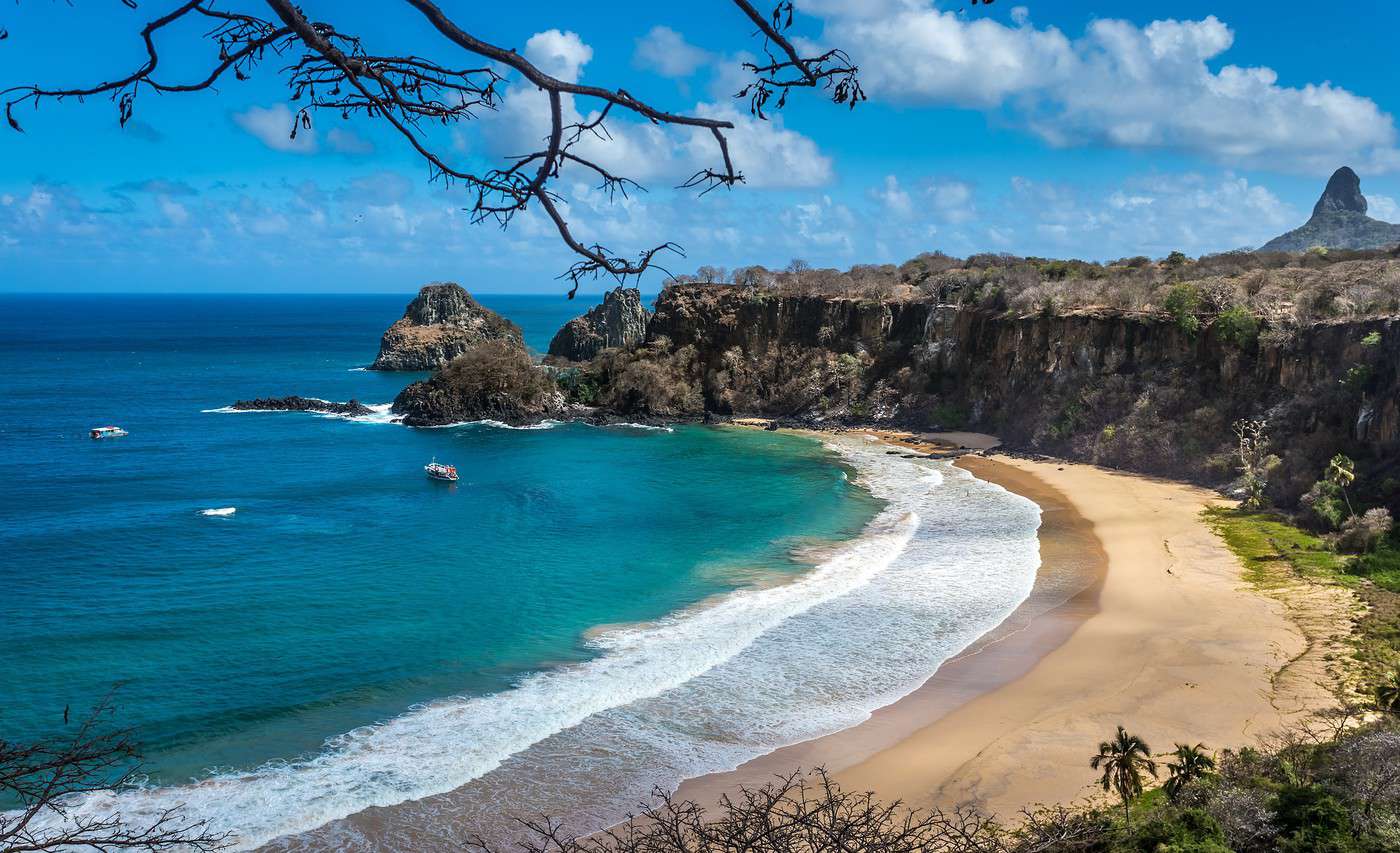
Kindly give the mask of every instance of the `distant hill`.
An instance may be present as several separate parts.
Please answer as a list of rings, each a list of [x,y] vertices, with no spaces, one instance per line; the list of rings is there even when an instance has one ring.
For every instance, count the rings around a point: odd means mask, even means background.
[[[1264,252],[1300,252],[1316,247],[1354,249],[1374,249],[1400,243],[1400,225],[1388,223],[1367,216],[1368,203],[1360,190],[1360,179],[1353,170],[1344,166],[1333,174],[1307,223],[1268,242],[1257,251]]]

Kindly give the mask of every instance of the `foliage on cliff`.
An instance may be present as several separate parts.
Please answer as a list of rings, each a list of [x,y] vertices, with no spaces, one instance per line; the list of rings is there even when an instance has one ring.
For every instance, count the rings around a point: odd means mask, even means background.
[[[437,425],[487,419],[515,425],[531,423],[560,414],[564,399],[552,377],[534,362],[524,347],[510,340],[493,340],[478,344],[453,360],[429,379],[409,385],[394,401],[393,410],[404,416],[404,423],[410,425]]]
[[[1357,727],[1354,720],[1337,720],[1335,725],[1299,729],[1276,737],[1267,747],[1225,751],[1214,759],[1204,747],[1177,743],[1175,751],[1160,754],[1160,768],[1147,768],[1151,749],[1134,767],[1141,782],[1166,782],[1165,786],[1126,796],[1121,807],[1100,802],[1070,806],[1029,806],[1018,816],[991,816],[968,806],[920,811],[840,788],[826,773],[794,774],[762,786],[744,788],[712,809],[662,793],[636,818],[607,832],[580,838],[548,818],[525,821],[531,836],[518,847],[529,853],[674,853],[760,849],[780,853],[911,853],[1270,853],[1378,853],[1400,847],[1400,727],[1389,719]],[[494,846],[477,839],[470,846],[484,853],[494,853]]]

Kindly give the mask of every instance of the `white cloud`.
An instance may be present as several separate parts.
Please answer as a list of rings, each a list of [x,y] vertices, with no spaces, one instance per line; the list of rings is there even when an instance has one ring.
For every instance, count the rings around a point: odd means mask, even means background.
[[[689,76],[712,58],[709,52],[688,43],[680,33],[664,25],[656,25],[636,42],[635,62],[641,67],[651,69],[664,76],[676,78]]]
[[[1382,195],[1367,195],[1368,209],[1368,214],[1374,218],[1388,222],[1395,222],[1400,219],[1400,207],[1393,198]]]
[[[529,61],[545,73],[567,82],[576,82],[580,79],[582,67],[590,61],[593,55],[592,49],[575,32],[552,29],[534,35],[527,41],[524,54]]]
[[[234,114],[233,119],[241,128],[257,138],[272,150],[296,153],[313,153],[316,149],[314,130],[303,128],[299,129],[295,138],[291,138],[293,123],[293,114],[286,104],[277,104],[270,107],[253,106],[243,112]]]
[[[1213,15],[1198,21],[1159,20],[1142,27],[1123,20],[1096,19],[1076,41],[1055,28],[1036,29],[1025,15],[1015,15],[1012,27],[988,18],[974,18],[915,2],[863,3],[808,2],[806,8],[828,15],[823,40],[848,50],[862,70],[862,83],[872,98],[903,103],[1007,109],[1012,118],[1054,145],[1100,144],[1128,148],[1167,148],[1201,154],[1219,162],[1326,174],[1345,161],[1372,172],[1400,168],[1394,120],[1373,101],[1326,82],[1295,87],[1279,85],[1276,72],[1267,67],[1209,66],[1233,45],[1234,32]],[[885,14],[869,14],[875,4],[887,9]]]
[[[870,190],[870,194],[879,204],[888,213],[901,218],[910,216],[914,213],[913,202],[908,192],[903,189],[894,175],[887,175],[881,185]]]
[[[336,127],[331,129],[327,135],[327,142],[332,149],[340,153],[348,155],[366,155],[374,153],[375,149],[374,143],[352,130]]]
[[[882,214],[903,220],[916,219],[923,223],[938,224],[959,224],[975,218],[972,184],[956,179],[928,179],[916,181],[911,189],[906,189],[894,175],[887,175],[881,184],[867,191],[880,208]]]
[[[698,104],[695,112],[708,118],[728,120],[734,124],[734,129],[725,131],[734,168],[745,176],[745,186],[760,188],[792,188],[821,186],[831,181],[833,174],[832,160],[808,137],[784,127],[781,115],[773,115],[767,120],[760,120],[730,103]],[[710,131],[691,131],[688,142],[688,168],[698,169],[703,166],[720,167],[723,162],[716,142]]]
[[[571,151],[614,174],[642,181],[666,181],[677,185],[702,168],[722,169],[722,157],[711,131],[684,127],[659,126],[631,119],[626,110],[612,109],[603,135],[585,133]],[[763,122],[731,103],[698,103],[691,114],[733,122],[734,128],[725,132],[735,169],[744,174],[748,188],[786,188],[820,186],[832,180],[832,162],[810,138],[784,126],[780,115]],[[503,97],[500,109],[484,115],[479,126],[487,149],[493,156],[506,157],[541,150],[551,125],[547,95],[518,80]],[[526,54],[534,63],[549,64],[566,79],[579,77],[593,51],[574,34],[553,30],[535,35],[527,43]],[[561,103],[565,124],[592,121],[598,113],[581,114],[574,96],[565,95]],[[597,175],[572,163],[562,170],[567,178],[598,183]]]

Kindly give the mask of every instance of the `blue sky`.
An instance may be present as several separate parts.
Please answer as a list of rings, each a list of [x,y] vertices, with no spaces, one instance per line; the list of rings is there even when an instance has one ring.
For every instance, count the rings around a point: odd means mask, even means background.
[[[590,154],[645,183],[650,192],[610,204],[582,174],[563,174],[559,186],[578,232],[626,255],[670,238],[687,250],[667,268],[687,272],[702,264],[783,266],[797,256],[819,266],[898,262],[923,251],[995,251],[1102,259],[1183,250],[1193,255],[1255,245],[1302,222],[1334,167],[1353,165],[1379,219],[1400,220],[1400,145],[1394,121],[1400,94],[1390,41],[1400,21],[1396,4],[1284,2],[999,2],[988,8],[914,0],[801,0],[793,35],[814,46],[843,46],[860,66],[870,100],[852,113],[805,92],[769,123],[755,122],[731,96],[743,78],[739,63],[761,45],[728,2],[541,2],[442,5],[467,31],[519,50],[550,72],[632,92],[666,109],[734,119],[732,146],[749,184],[700,197],[673,187],[714,155],[704,139],[620,119]],[[523,216],[507,231],[467,223],[467,194],[427,183],[425,167],[402,144],[367,121],[320,117],[312,133],[287,140],[290,112],[274,59],[247,82],[230,81],[216,93],[138,97],[133,124],[119,130],[114,103],[54,103],[16,113],[26,133],[0,132],[0,291],[411,291],[429,280],[455,280],[478,292],[563,292],[555,276],[573,260],[539,215]],[[141,61],[140,25],[176,3],[142,0],[134,12],[115,0],[78,0],[74,3],[26,2],[0,9],[0,83],[88,84],[130,69]],[[462,57],[411,11],[391,3],[306,0],[307,13],[364,36],[371,52],[419,53],[452,65]],[[515,85],[496,114],[431,135],[430,142],[457,162],[478,169],[540,138],[540,95]],[[206,70],[213,53],[192,26],[162,38],[162,65],[173,80]],[[262,11],[256,0],[220,4],[220,8]],[[581,100],[571,107],[585,117],[597,106]]]

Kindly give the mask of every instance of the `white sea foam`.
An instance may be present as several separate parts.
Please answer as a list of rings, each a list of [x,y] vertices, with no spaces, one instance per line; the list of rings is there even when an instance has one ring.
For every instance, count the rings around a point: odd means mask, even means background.
[[[373,413],[362,415],[350,415],[334,413],[317,413],[324,417],[339,419],[360,423],[387,424],[396,424],[401,422],[402,418],[392,412],[392,402],[372,404],[365,404]]]
[[[441,700],[335,738],[313,759],[276,763],[190,785],[90,795],[69,809],[72,819],[120,812],[126,820],[146,820],[181,802],[190,816],[209,819],[215,829],[232,831],[240,849],[309,829],[374,805],[387,806],[444,793],[493,771],[600,797],[598,818],[609,813],[608,791],[634,805],[638,761],[645,763],[651,780],[667,781],[728,768],[765,751],[859,722],[871,711],[917,688],[941,663],[1003,620],[1030,591],[1037,564],[1037,507],[950,466],[885,456],[882,449],[850,442],[839,448],[868,490],[889,503],[859,537],[831,551],[822,563],[787,585],[731,592],[709,606],[688,609],[649,625],[612,630],[592,639],[600,654],[589,661],[526,677],[513,689],[482,697]]]
[[[200,514],[204,516],[230,516],[236,513],[237,507],[222,507],[220,508],[201,509]]]

